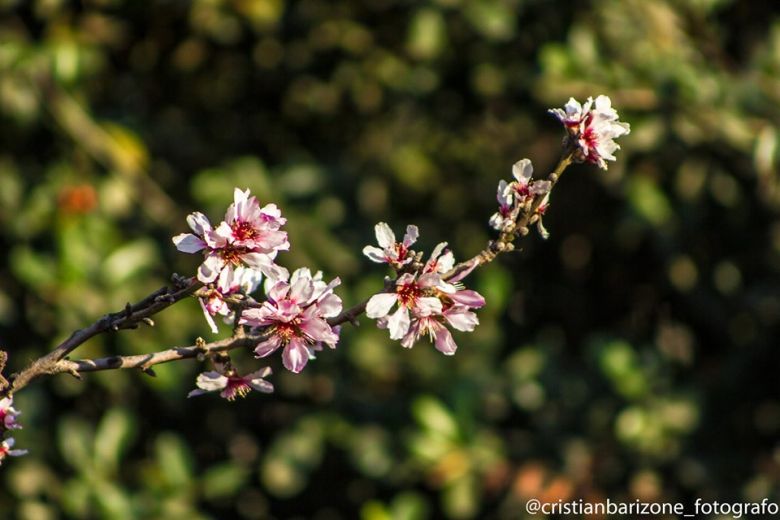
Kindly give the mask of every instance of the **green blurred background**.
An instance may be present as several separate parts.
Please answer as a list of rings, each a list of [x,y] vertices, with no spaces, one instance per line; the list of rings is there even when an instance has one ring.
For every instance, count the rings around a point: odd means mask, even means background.
[[[495,187],[519,158],[530,157],[540,173],[553,168],[563,133],[546,108],[605,93],[633,128],[608,172],[577,164],[556,189],[545,222],[552,235],[548,242],[530,235],[516,254],[506,255],[468,279],[489,300],[474,334],[457,334],[458,355],[445,358],[424,342],[407,351],[365,320],[360,328],[345,326],[338,349],[325,352],[300,375],[287,373],[273,356],[275,393],[228,403],[214,396],[185,400],[201,367],[194,361],[158,366],[156,379],[131,371],[88,374],[81,383],[66,375],[36,382],[15,397],[26,428],[14,436],[30,454],[0,468],[0,515],[4,518],[307,518],[321,519],[523,518],[526,499],[682,501],[780,501],[780,385],[777,378],[780,305],[780,181],[778,177],[780,102],[780,11],[770,2],[723,0],[429,0],[206,0],[126,1],[2,0],[0,10],[0,343],[9,352],[12,371],[46,352],[73,331],[165,284],[173,272],[192,274],[199,258],[175,252],[169,237],[187,230],[184,217],[198,209],[219,220],[237,185],[279,205],[287,217],[292,249],[278,258],[289,269],[307,265],[344,281],[339,291],[348,306],[380,289],[385,271],[360,255],[378,220],[388,221],[399,234],[409,222],[420,226],[423,248],[448,239],[459,260],[475,254],[491,236],[486,221],[495,208]],[[157,315],[157,326],[95,338],[78,351],[79,357],[148,352],[212,337],[193,299]],[[238,356],[247,371],[261,364]]]

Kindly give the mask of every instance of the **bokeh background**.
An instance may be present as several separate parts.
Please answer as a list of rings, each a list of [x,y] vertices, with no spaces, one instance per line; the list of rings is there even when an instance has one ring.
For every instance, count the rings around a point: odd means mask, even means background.
[[[780,310],[780,182],[778,175],[780,104],[780,14],[774,3],[743,0],[375,0],[1,1],[0,14],[0,345],[9,352],[11,372],[46,352],[73,331],[165,284],[172,273],[193,274],[198,258],[176,252],[169,237],[187,230],[184,217],[198,209],[219,220],[236,185],[282,207],[293,247],[278,260],[291,269],[307,265],[344,281],[339,291],[348,306],[380,289],[385,271],[359,254],[381,219],[401,232],[409,222],[419,225],[424,249],[447,239],[460,260],[477,253],[491,236],[486,221],[495,209],[495,187],[519,158],[530,157],[538,172],[550,171],[559,156],[562,130],[545,109],[606,93],[633,130],[608,172],[577,164],[561,179],[545,221],[552,238],[527,237],[519,248],[468,278],[489,300],[474,334],[457,334],[458,355],[445,358],[425,342],[405,351],[370,323],[344,329],[338,349],[324,353],[296,377],[271,358],[277,392],[228,403],[214,396],[184,399],[202,366],[193,361],[156,367],[157,378],[130,371],[42,379],[15,396],[26,428],[14,436],[31,454],[0,467],[0,515],[4,518],[288,518],[390,520],[434,518],[523,518],[527,498],[665,502],[780,500],[780,399],[778,337]],[[193,299],[157,315],[157,326],[95,338],[78,351],[80,357],[149,352],[212,337]],[[241,355],[235,362],[250,371],[261,363]]]

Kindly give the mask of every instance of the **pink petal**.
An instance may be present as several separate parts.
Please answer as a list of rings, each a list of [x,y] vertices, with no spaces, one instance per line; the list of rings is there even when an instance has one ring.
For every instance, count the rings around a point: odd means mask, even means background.
[[[444,327],[442,327],[434,332],[435,336],[434,343],[436,349],[446,355],[453,355],[457,349],[457,345],[454,340],[450,332]]]
[[[260,358],[268,356],[280,347],[282,341],[280,337],[272,334],[268,339],[262,342],[257,345],[254,351],[256,357]]]
[[[475,313],[469,311],[464,307],[454,307],[443,314],[445,318],[450,325],[457,330],[469,332],[474,330],[474,328],[480,323]]]
[[[484,297],[474,290],[461,290],[449,295],[449,297],[456,303],[472,308],[478,308],[482,307],[486,304]]]
[[[419,232],[417,226],[413,225],[408,225],[406,229],[406,233],[405,233],[403,241],[403,245],[407,248],[416,242],[419,236]]]
[[[295,373],[299,373],[307,364],[309,357],[309,353],[304,341],[299,338],[293,338],[284,349],[283,354],[283,365],[289,370]]]

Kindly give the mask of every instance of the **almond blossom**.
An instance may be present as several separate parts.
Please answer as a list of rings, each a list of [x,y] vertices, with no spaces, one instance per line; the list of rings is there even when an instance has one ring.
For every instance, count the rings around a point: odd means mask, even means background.
[[[15,449],[11,449],[15,443],[15,438],[10,437],[0,442],[0,465],[7,456],[22,456],[27,454],[28,450]]]
[[[497,198],[499,203],[499,209],[490,219],[489,224],[498,231],[505,231],[513,225],[520,211],[529,207],[537,196],[549,193],[551,186],[551,182],[546,180],[532,180],[533,166],[529,159],[522,159],[514,164],[512,168],[514,180],[508,183],[503,180],[499,181]]]
[[[220,396],[232,402],[237,397],[244,397],[252,390],[264,393],[273,393],[273,385],[264,379],[273,372],[270,367],[266,367],[262,369],[243,376],[238,376],[234,370],[229,371],[224,375],[214,371],[200,373],[196,380],[197,389],[193,390],[188,394],[188,398],[205,394],[211,392],[220,391]]]
[[[427,334],[437,350],[446,355],[453,355],[457,349],[457,345],[446,325],[461,331],[472,332],[479,322],[475,313],[469,310],[469,306],[453,304],[447,307],[441,313],[425,312],[415,315],[406,334],[401,341],[401,345],[406,348],[411,348],[420,337]],[[479,307],[485,304],[483,299],[482,303]]]
[[[618,115],[611,105],[611,100],[608,96],[600,95],[594,100],[590,96],[583,106],[573,98],[569,99],[563,109],[550,109],[549,112],[556,116],[564,125],[568,131],[570,142],[576,146],[575,159],[580,162],[589,162],[597,165],[603,169],[608,169],[605,160],[615,161],[613,153],[621,147],[612,140],[619,137],[630,133],[630,127],[628,123],[618,121]]]
[[[262,276],[260,272],[240,266],[234,269],[232,265],[228,265],[221,272],[216,282],[202,289],[199,293],[198,299],[208,324],[213,333],[218,333],[218,329],[213,317],[219,314],[227,320],[231,320],[234,314],[225,299],[239,293],[249,294],[255,290],[259,284]]]
[[[381,293],[372,296],[368,301],[366,307],[366,314],[369,318],[376,319],[388,317],[382,323],[386,325],[390,332],[390,339],[399,340],[407,334],[411,322],[410,317],[410,310],[417,314],[427,314],[441,311],[441,303],[438,297],[432,295],[432,289],[442,283],[440,276],[434,273],[426,273],[418,277],[410,273],[406,273],[397,279],[393,292]],[[391,309],[397,304],[398,308],[392,315],[388,316]]]
[[[230,265],[234,267],[245,265],[262,273],[271,278],[282,278],[286,276],[286,270],[273,262],[278,252],[290,249],[287,234],[279,228],[287,222],[275,204],[268,204],[261,208],[256,198],[250,195],[250,190],[242,191],[236,187],[234,191],[234,202],[229,206],[224,220],[215,228],[204,214],[197,212],[193,213],[186,218],[193,233],[184,233],[173,237],[173,242],[180,251],[188,253],[203,252],[205,259],[198,270],[198,279],[205,284],[215,281],[226,266]]]
[[[7,430],[16,429],[20,429],[21,425],[16,422],[16,418],[21,412],[17,411],[13,406],[13,397],[6,397],[0,400],[0,432],[3,429]]]
[[[415,243],[419,235],[417,226],[412,225],[408,225],[402,242],[398,243],[394,233],[388,224],[381,222],[375,225],[375,236],[380,247],[372,246],[365,246],[363,250],[364,255],[373,261],[379,263],[389,263],[394,269],[399,269],[413,260],[413,256],[410,246]]]
[[[332,290],[341,283],[338,277],[327,284],[322,281],[322,272],[312,276],[309,269],[303,268],[295,271],[289,281],[284,280],[276,282],[268,288],[267,295],[268,299],[259,307],[245,310],[239,323],[252,326],[265,328],[268,338],[257,345],[254,352],[258,358],[266,357],[283,346],[283,364],[290,371],[298,373],[304,368],[314,351],[320,349],[323,343],[334,349],[339,339],[338,329],[330,326],[326,319],[338,315],[342,308],[342,301]]]
[[[442,278],[443,274],[453,269],[455,261],[452,252],[446,249],[447,243],[443,242],[435,247],[429,259],[423,266],[420,274],[405,273],[396,280],[393,292],[375,294],[367,301],[366,314],[369,318],[378,319],[378,326],[389,330],[391,339],[402,341],[402,346],[410,348],[420,336],[427,333],[432,337],[438,349],[446,353],[453,353],[456,347],[449,332],[444,325],[452,319],[459,330],[473,330],[477,317],[467,309],[482,307],[486,302],[478,292],[463,288],[460,282],[474,267],[468,269],[447,281]],[[468,312],[467,319],[463,320],[463,311]],[[391,309],[397,305],[397,309],[390,315]]]

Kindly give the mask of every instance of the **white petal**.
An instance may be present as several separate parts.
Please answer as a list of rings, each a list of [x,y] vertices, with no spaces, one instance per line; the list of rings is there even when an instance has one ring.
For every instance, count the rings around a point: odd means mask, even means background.
[[[395,243],[395,237],[394,233],[387,223],[381,222],[375,225],[375,234],[378,244],[382,247],[386,249],[392,247]]]
[[[369,246],[363,247],[363,254],[373,261],[379,263],[383,263],[387,262],[386,256],[384,250],[374,246]]]
[[[228,378],[214,371],[210,371],[199,374],[196,381],[197,387],[206,391],[215,391],[223,389],[227,386]]]
[[[172,238],[172,240],[178,250],[187,253],[194,253],[200,251],[206,247],[205,242],[198,237],[190,233],[186,234],[180,234]]]
[[[194,212],[187,217],[187,222],[190,227],[195,233],[197,235],[202,236],[211,231],[212,227],[210,222],[208,218],[203,214],[199,212]]]
[[[397,295],[394,293],[380,293],[371,297],[367,303],[366,308],[366,315],[370,318],[374,319],[386,316],[392,307],[397,301]]]
[[[408,309],[402,306],[393,314],[388,319],[387,326],[390,333],[390,338],[396,340],[402,339],[408,331],[410,326],[410,319]]]
[[[512,171],[513,175],[518,182],[522,185],[526,185],[532,177],[533,172],[533,168],[532,164],[530,160],[525,158],[513,164]]]
[[[403,243],[404,246],[408,247],[416,242],[419,236],[419,231],[416,225],[408,225],[404,236]]]

